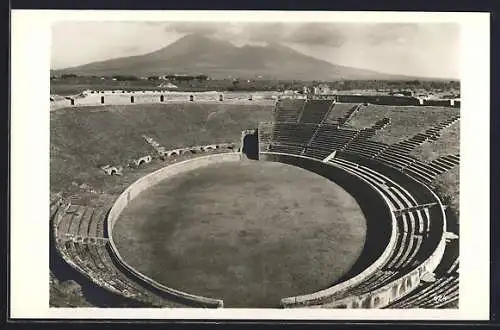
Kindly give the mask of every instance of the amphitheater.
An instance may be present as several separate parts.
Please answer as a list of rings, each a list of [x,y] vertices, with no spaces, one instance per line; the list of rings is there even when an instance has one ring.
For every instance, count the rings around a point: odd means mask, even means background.
[[[289,296],[283,295],[274,303],[276,308],[457,308],[459,299],[458,212],[459,129],[460,115],[459,105],[387,105],[347,98],[330,97],[314,98],[267,99],[248,99],[226,105],[226,99],[218,99],[219,104],[191,102],[166,104],[157,109],[151,104],[88,105],[84,107],[68,104],[54,108],[51,114],[51,199],[50,212],[52,252],[51,268],[62,267],[80,282],[86,281],[93,292],[104,292],[120,300],[120,306],[221,308],[239,306],[218,297],[199,294],[188,287],[177,287],[139,269],[123,251],[118,232],[125,214],[144,194],[170,180],[206,169],[243,164],[276,164],[295,168],[322,178],[325,183],[341,187],[359,206],[366,222],[366,236],[354,260],[345,265],[346,269],[332,278],[323,280],[321,287]],[[321,213],[326,219],[304,219],[304,231],[316,224],[324,224],[336,217],[336,212]],[[76,147],[64,141],[71,135],[77,135],[84,145]],[[309,190],[303,189],[298,197],[307,201]],[[229,290],[228,296],[238,299],[238,293]],[[293,248],[300,250],[302,241],[296,241]],[[248,283],[252,290],[262,284]],[[208,250],[204,259],[213,262]],[[322,264],[325,270],[337,265]],[[316,279],[308,277],[304,281],[314,283]],[[333,263],[340,262],[336,256],[329,261]],[[241,287],[241,295],[251,294]],[[115,172],[102,170],[112,168],[121,169]],[[301,276],[294,273],[290,281]]]

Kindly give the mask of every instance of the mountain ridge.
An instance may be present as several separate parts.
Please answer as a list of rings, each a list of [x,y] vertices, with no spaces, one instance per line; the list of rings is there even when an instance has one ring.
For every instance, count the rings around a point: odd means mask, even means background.
[[[327,61],[311,57],[279,43],[272,43],[264,46],[246,45],[239,47],[227,41],[195,34],[191,34],[180,38],[170,44],[155,51],[140,55],[136,55],[93,62],[63,69],[51,70],[56,74],[72,73],[82,75],[134,75],[138,76],[159,75],[172,73],[185,74],[205,74],[214,78],[256,78],[305,80],[372,79],[388,80],[401,79],[407,80],[417,78],[408,76],[389,74],[334,64]]]

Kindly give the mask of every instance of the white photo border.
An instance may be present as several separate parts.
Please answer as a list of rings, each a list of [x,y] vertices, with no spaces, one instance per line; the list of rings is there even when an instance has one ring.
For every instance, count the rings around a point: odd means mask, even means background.
[[[11,15],[11,149],[10,289],[9,314],[10,319],[89,319],[188,319],[303,320],[489,320],[490,281],[489,258],[490,243],[489,224],[490,201],[489,158],[489,102],[490,46],[489,13],[375,12],[317,12],[263,11],[122,11],[74,10],[12,10]],[[49,308],[49,238],[48,231],[49,179],[49,115],[51,26],[55,21],[75,21],[291,21],[312,22],[316,21],[357,22],[447,22],[460,24],[461,30],[461,67],[461,107],[460,222],[460,295],[459,310],[388,310],[284,309],[186,309],[128,308]]]

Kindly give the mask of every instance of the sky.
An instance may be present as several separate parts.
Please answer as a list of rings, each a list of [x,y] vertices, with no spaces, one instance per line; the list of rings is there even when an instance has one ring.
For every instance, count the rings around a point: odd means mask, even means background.
[[[238,46],[247,44],[262,45],[271,42],[279,42],[305,54],[336,64],[388,73],[422,77],[459,78],[460,46],[460,25],[451,23],[350,23],[320,22],[316,23],[280,22],[140,22],[105,22],[67,21],[54,23],[52,30],[51,69],[59,69],[119,57],[143,54],[160,49],[188,34],[195,33],[229,41]]]

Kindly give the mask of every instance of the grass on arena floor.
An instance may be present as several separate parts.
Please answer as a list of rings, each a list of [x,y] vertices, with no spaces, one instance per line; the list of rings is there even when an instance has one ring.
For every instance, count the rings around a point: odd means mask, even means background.
[[[280,163],[244,161],[207,167],[180,175],[151,188],[132,201],[116,223],[113,235],[120,253],[132,266],[163,284],[194,294],[224,299],[225,307],[278,307],[281,297],[310,293],[330,286],[350,269],[361,253],[366,235],[366,223],[363,213],[354,198],[336,184],[308,171]]]

